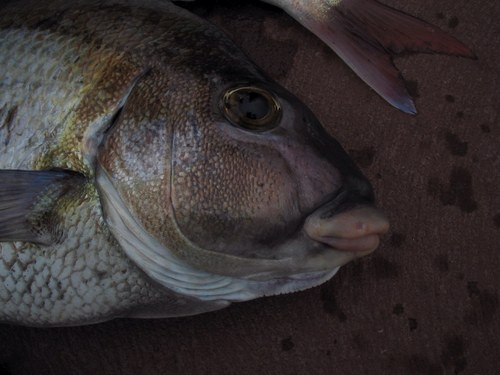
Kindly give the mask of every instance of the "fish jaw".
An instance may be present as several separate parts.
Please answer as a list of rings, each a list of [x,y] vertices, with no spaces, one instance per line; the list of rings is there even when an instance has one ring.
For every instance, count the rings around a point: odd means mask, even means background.
[[[108,226],[129,258],[154,281],[179,296],[191,300],[192,313],[185,311],[184,316],[226,307],[233,302],[240,302],[262,297],[296,292],[320,285],[334,276],[341,266],[365,254],[353,252],[339,251],[318,242],[314,244],[304,236],[286,245],[291,248],[296,246],[303,247],[306,240],[312,248],[321,248],[320,252],[301,265],[293,264],[287,260],[283,261],[263,260],[256,264],[255,272],[246,276],[217,274],[194,267],[180,257],[173,251],[150,235],[135,219],[119,196],[105,172],[99,169],[96,174]],[[193,255],[209,256],[220,259],[220,254],[216,254],[192,247]],[[290,275],[279,271],[284,266],[289,271],[300,267],[302,270]],[[238,266],[236,258],[224,255],[226,263],[233,262],[232,266]],[[235,269],[228,266],[226,272],[230,272]],[[239,259],[244,264],[246,259]]]
[[[323,208],[309,216],[304,225],[304,229],[308,236],[315,240],[326,244],[339,251],[354,253],[353,255],[360,256],[368,255],[378,247],[381,236],[389,231],[389,222],[383,213],[372,206],[360,206],[333,216],[325,216]]]
[[[231,303],[250,300],[261,297],[295,292],[322,284],[334,276],[340,266],[354,259],[350,254],[332,251],[326,256],[318,256],[313,259],[313,266],[291,275],[278,271],[284,267],[289,271],[292,267],[288,259],[281,261],[263,260],[254,264],[255,272],[244,277],[238,275],[218,274],[194,267],[184,260],[168,247],[161,243],[147,232],[128,209],[105,171],[98,167],[97,181],[108,227],[130,259],[154,281],[179,296],[191,300],[192,313],[185,311],[184,316],[226,307]],[[238,265],[238,260],[233,257],[207,251],[190,244],[190,250],[194,256],[211,256],[215,262],[222,260],[227,264]],[[248,272],[249,265],[245,259],[240,259],[240,265],[245,264],[244,271]],[[230,273],[235,268],[226,266],[226,273]],[[302,246],[301,241],[296,241],[297,246]]]

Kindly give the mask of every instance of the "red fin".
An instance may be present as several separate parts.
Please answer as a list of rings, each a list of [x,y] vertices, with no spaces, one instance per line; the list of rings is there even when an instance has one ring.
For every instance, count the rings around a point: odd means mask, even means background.
[[[330,37],[328,41],[324,40],[344,61],[358,76],[388,102],[395,107],[406,113],[416,114],[416,109],[412,99],[408,93],[401,75],[398,70],[394,65],[391,57],[381,46],[372,43],[342,28],[337,27],[334,32],[329,29],[322,32],[322,36]],[[329,42],[333,39],[333,43]]]
[[[365,34],[368,40],[374,40],[388,50],[395,53],[406,51],[425,52],[429,53],[434,52],[466,57],[474,57],[472,51],[462,43],[437,27],[419,19],[373,0],[345,0],[332,11],[337,17],[340,13],[339,21],[348,27],[350,23],[353,27],[352,32],[361,32]]]
[[[398,71],[392,62],[391,53],[398,53],[404,51],[425,52],[429,53],[434,52],[467,57],[475,57],[471,50],[458,40],[448,35],[440,29],[425,22],[382,4],[374,0],[343,0],[337,5],[333,5],[324,16],[325,4],[321,8],[321,12],[304,5],[299,9],[295,9],[289,12],[319,37],[329,46],[369,85],[386,100],[394,106],[407,113],[416,113],[415,108]]]

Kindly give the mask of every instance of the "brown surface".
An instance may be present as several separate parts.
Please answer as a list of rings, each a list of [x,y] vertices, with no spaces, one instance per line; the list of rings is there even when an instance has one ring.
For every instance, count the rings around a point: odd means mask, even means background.
[[[335,278],[321,287],[300,293],[263,299],[235,305],[225,310],[189,318],[145,321],[119,320],[93,326],[46,330],[0,325],[0,374],[414,374],[497,374],[500,369],[500,316],[499,312],[500,250],[499,154],[500,70],[500,3],[496,1],[455,0],[407,2],[392,0],[387,3],[439,25],[474,48],[479,60],[475,61],[442,56],[409,56],[397,60],[415,96],[420,115],[412,117],[392,109],[356,78],[342,62],[319,41],[284,14],[257,3],[244,6],[219,4],[209,11],[196,9],[223,26],[263,68],[306,102],[334,135],[356,159],[375,186],[380,206],[384,208],[392,222],[392,232],[374,255],[343,267]]]

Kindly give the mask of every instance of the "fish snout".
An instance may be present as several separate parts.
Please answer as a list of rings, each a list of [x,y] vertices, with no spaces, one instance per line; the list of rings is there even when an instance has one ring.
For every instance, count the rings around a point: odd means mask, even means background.
[[[374,251],[379,245],[381,236],[389,231],[389,222],[383,213],[372,205],[359,205],[338,213],[331,214],[331,209],[320,209],[316,211],[307,218],[304,227],[305,232],[311,239],[325,244],[331,247],[335,250],[354,253],[358,257],[366,255]]]

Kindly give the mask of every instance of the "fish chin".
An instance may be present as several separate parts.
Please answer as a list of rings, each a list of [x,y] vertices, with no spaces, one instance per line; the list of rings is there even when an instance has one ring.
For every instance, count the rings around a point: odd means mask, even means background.
[[[275,275],[271,272],[263,272],[259,274],[253,274],[243,278],[215,274],[193,267],[178,257],[145,230],[136,220],[131,213],[115,188],[106,172],[98,167],[97,180],[107,224],[116,239],[129,258],[150,277],[160,285],[176,294],[204,302],[221,302],[221,308],[228,303],[251,300],[259,297],[290,293],[310,288],[319,285],[333,277],[338,270],[338,266],[326,270],[316,271],[300,271],[291,275],[286,275],[281,272]],[[320,262],[324,265],[324,259],[312,257],[312,263]],[[340,266],[351,259],[336,259]],[[336,251],[329,251],[329,257],[333,256]]]
[[[264,280],[241,280],[246,282],[246,286],[247,290],[256,296],[252,298],[285,294],[297,292],[312,288],[320,285],[324,283],[334,276],[341,267],[337,267],[328,271],[309,272],[296,274],[292,275]]]

